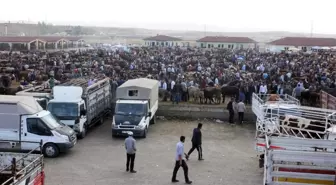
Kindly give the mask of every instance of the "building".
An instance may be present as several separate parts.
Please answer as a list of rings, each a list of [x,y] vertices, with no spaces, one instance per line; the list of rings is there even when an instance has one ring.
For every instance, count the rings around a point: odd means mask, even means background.
[[[205,37],[200,39],[195,42],[197,42],[197,46],[203,48],[223,48],[236,49],[251,48],[255,48],[256,46],[256,41],[253,40],[247,37],[234,37],[216,36],[207,36]]]
[[[84,46],[84,40],[78,37],[66,37],[46,36],[0,36],[0,50],[39,50],[60,49],[66,49],[82,47]]]
[[[165,35],[158,35],[156,36],[143,39],[144,41],[144,45],[147,46],[159,46],[164,47],[181,46],[189,46],[189,42],[186,42],[179,38],[167,36]]]
[[[305,51],[311,51],[313,46],[314,47],[332,47],[336,46],[336,39],[334,38],[321,38],[303,37],[285,37],[268,43],[268,49],[272,51],[278,51],[287,50],[290,48],[296,48]]]

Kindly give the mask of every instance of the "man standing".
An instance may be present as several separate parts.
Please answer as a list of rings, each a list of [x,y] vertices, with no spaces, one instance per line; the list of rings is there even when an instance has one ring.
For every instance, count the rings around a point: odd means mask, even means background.
[[[183,158],[184,152],[184,148],[185,136],[181,136],[180,139],[180,140],[176,145],[175,165],[175,166],[173,171],[172,182],[179,182],[176,178],[177,173],[181,165],[184,171],[185,181],[186,184],[190,184],[193,182],[189,180],[188,175],[188,167],[184,159]]]
[[[233,102],[234,104],[234,98],[231,98],[230,102],[227,104],[227,109],[229,112],[229,122],[230,124],[234,124],[234,119],[233,121],[234,117],[234,107]]]
[[[202,123],[199,123],[197,128],[194,128],[193,132],[192,141],[191,139],[192,143],[192,147],[189,151],[186,157],[187,161],[188,160],[191,153],[196,149],[197,149],[198,153],[198,160],[204,160],[202,156],[202,146],[201,148],[202,140],[202,132],[201,134]]]
[[[136,149],[136,141],[133,137],[133,132],[128,132],[128,136],[125,140],[125,148],[127,153],[126,170],[126,171],[130,171],[132,173],[136,173],[136,171],[134,169],[134,164]]]
[[[240,101],[237,105],[238,119],[240,124],[244,123],[243,122],[244,117],[244,113],[246,109],[245,105],[241,99]]]

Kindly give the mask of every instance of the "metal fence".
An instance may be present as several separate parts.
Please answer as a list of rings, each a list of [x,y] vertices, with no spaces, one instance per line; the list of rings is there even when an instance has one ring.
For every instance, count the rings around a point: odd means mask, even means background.
[[[336,110],[336,97],[333,96],[324,91],[321,91],[321,98],[320,96],[321,103],[321,107],[325,109],[329,109]]]

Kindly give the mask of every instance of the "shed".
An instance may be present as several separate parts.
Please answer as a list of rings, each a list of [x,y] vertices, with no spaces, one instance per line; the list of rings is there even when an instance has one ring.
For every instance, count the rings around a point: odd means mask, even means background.
[[[153,105],[158,98],[159,90],[159,81],[145,78],[137,78],[139,79],[134,79],[126,81],[126,82],[117,88],[116,96],[117,94],[117,99],[124,100],[150,100],[150,105]]]

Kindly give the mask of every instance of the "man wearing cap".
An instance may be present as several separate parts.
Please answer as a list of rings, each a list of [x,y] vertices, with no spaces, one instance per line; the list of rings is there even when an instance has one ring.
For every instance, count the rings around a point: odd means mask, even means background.
[[[126,167],[126,171],[130,171],[132,173],[136,173],[136,171],[134,169],[134,163],[136,151],[136,141],[133,137],[133,132],[128,132],[128,136],[125,140],[125,147],[127,155]]]

